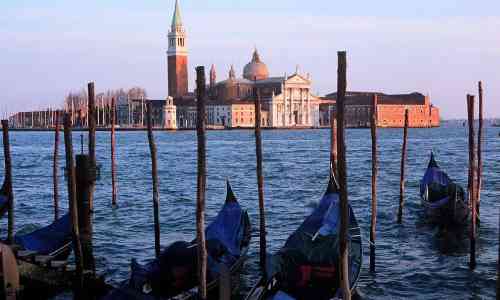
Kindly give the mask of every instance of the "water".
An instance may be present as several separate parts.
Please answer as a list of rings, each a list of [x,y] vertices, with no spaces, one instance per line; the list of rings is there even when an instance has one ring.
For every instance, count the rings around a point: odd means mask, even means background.
[[[364,242],[364,264],[358,288],[365,299],[481,299],[494,298],[499,231],[498,222],[500,187],[500,139],[496,128],[487,128],[484,146],[484,172],[477,266],[476,271],[469,271],[467,249],[444,254],[435,230],[423,222],[418,194],[418,183],[425,170],[430,150],[435,150],[440,165],[465,188],[467,181],[468,156],[466,128],[410,129],[407,169],[406,202],[403,225],[395,223],[399,194],[399,176],[402,129],[379,129],[378,221],[377,234],[377,272],[374,276],[368,272],[368,244],[370,217],[371,143],[369,130],[347,130],[348,146],[349,198],[363,230]],[[97,183],[95,198],[94,243],[99,273],[103,273],[113,285],[128,277],[130,259],[134,257],[143,263],[154,256],[154,245],[151,168],[146,132],[117,132],[118,196],[119,209],[111,209],[111,194],[109,133],[97,132],[97,160],[102,163],[101,178]],[[264,169],[269,251],[276,251],[311,210],[311,204],[319,200],[327,185],[329,152],[329,130],[282,131],[263,131]],[[191,240],[195,234],[196,163],[196,132],[183,131],[179,132],[155,132],[158,151],[161,203],[160,215],[162,246],[180,239]],[[34,227],[48,224],[52,218],[52,172],[53,132],[11,132],[11,141],[16,209],[16,230],[30,230]],[[234,190],[242,205],[248,208],[255,231],[258,225],[258,204],[255,163],[255,151],[253,131],[209,131],[208,136],[207,221],[212,219],[224,201],[225,193],[225,179],[229,177]],[[243,271],[243,290],[247,291],[256,282],[258,271],[258,237],[255,233],[249,258]],[[63,210],[67,208],[66,186],[61,170],[59,179],[61,192],[60,200]],[[75,152],[80,152],[80,133],[74,133]],[[0,223],[0,234],[5,237],[7,221],[5,217]],[[59,163],[64,166],[64,149],[61,144]]]

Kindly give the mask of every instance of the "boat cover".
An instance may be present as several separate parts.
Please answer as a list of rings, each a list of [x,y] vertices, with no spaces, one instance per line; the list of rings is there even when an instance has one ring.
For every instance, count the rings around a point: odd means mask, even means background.
[[[26,250],[35,251],[43,255],[49,255],[64,247],[71,241],[72,237],[71,222],[69,212],[57,220],[49,225],[24,235],[17,235],[14,237],[15,243],[22,246]]]
[[[420,183],[420,194],[425,197],[431,206],[441,206],[445,204],[449,201],[450,197],[454,197],[458,188],[458,193],[463,194],[463,189],[452,181],[446,173],[440,169],[436,162],[434,158],[434,154],[431,153],[430,161],[427,169]],[[425,195],[427,191],[428,195]]]
[[[173,296],[183,291],[189,290],[197,284],[197,250],[196,239],[192,242],[178,241],[171,244],[161,253],[160,257],[143,266],[132,260],[132,273],[129,282],[120,288],[112,292],[106,299],[147,299],[154,296]],[[208,256],[207,257],[207,280],[209,281],[217,277],[219,273],[219,265],[224,264],[229,268],[239,258],[245,237],[248,233],[249,224],[247,212],[241,208],[234,195],[228,182],[226,201],[216,217],[205,230]]]
[[[331,297],[330,293],[337,288],[332,283],[339,282],[339,249],[340,211],[339,195],[336,191],[332,192],[326,192],[319,204],[294,233],[290,236],[281,250],[267,260],[267,272],[270,278],[276,277],[280,285],[281,291],[273,295],[272,299],[291,299],[289,294],[302,298],[309,297],[319,299]],[[361,249],[352,247],[352,243],[348,242],[351,246],[349,263],[351,274],[350,279],[351,287],[358,277],[361,261]],[[349,231],[348,238],[351,242],[352,234],[359,235],[359,229],[351,207],[349,206]],[[310,289],[314,282],[315,289]],[[313,295],[311,291],[319,293]]]

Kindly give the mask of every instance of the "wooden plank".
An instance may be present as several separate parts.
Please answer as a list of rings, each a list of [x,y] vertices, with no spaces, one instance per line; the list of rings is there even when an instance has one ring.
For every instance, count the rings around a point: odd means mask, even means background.
[[[17,256],[18,258],[27,259],[37,254],[39,252],[28,250],[22,250],[17,252]]]

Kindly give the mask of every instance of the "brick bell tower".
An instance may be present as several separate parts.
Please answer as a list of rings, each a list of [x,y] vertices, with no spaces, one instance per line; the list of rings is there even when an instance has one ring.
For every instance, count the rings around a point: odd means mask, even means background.
[[[169,44],[167,53],[168,65],[168,89],[169,95],[175,98],[183,96],[188,93],[188,81],[187,64],[188,52],[186,42],[186,33],[182,24],[179,4],[178,0],[176,0],[174,13],[170,31],[168,35]]]

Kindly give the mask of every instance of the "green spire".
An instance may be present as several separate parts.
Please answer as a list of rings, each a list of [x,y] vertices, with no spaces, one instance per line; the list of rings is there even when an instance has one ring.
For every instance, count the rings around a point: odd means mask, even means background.
[[[182,22],[180,12],[180,8],[178,0],[176,0],[175,7],[174,15],[172,21],[172,28],[174,28],[178,26],[182,26]]]

